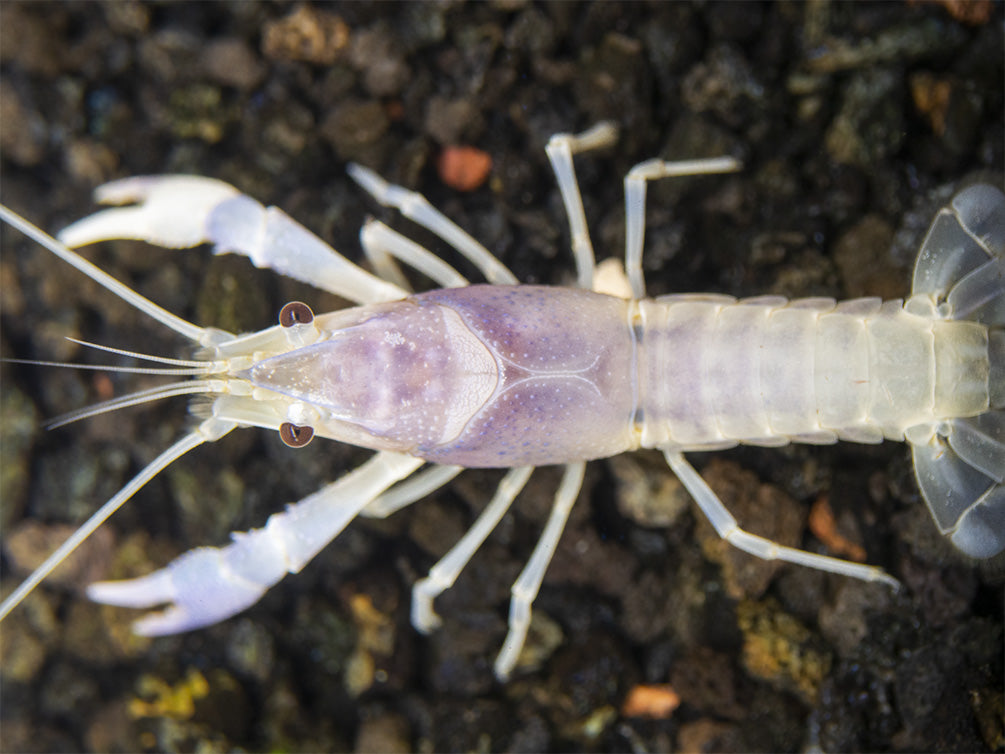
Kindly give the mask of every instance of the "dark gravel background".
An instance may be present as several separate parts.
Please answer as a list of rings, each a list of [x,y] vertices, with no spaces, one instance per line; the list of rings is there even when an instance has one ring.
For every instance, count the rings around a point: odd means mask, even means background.
[[[506,686],[493,681],[490,666],[504,636],[508,589],[534,544],[559,475],[542,468],[455,586],[437,602],[445,626],[426,638],[408,625],[409,588],[458,538],[490,496],[498,472],[469,472],[443,491],[384,522],[358,521],[311,564],[241,616],[207,630],[148,642],[127,633],[130,611],[100,608],[80,596],[88,580],[149,572],[190,547],[219,544],[363,461],[367,452],[322,441],[292,452],[270,433],[248,429],[179,462],[122,509],[74,563],[24,603],[2,626],[0,745],[2,751],[254,751],[813,750],[1002,751],[1002,566],[969,564],[939,537],[918,495],[903,445],[743,449],[693,458],[743,523],[813,550],[829,551],[805,523],[810,506],[829,500],[838,533],[905,583],[901,594],[800,568],[764,566],[718,547],[656,455],[641,454],[589,465],[586,484],[538,599],[528,665]],[[573,279],[564,214],[542,149],[550,134],[613,118],[622,128],[618,147],[576,161],[599,258],[622,255],[622,175],[641,159],[735,154],[746,162],[739,175],[662,183],[650,190],[646,269],[650,293],[706,290],[739,295],[904,296],[917,243],[934,211],[958,187],[979,177],[1000,183],[1003,164],[1002,9],[988,4],[535,4],[352,4],[298,8],[284,4],[1,3],[0,11],[2,202],[52,231],[91,211],[90,190],[103,181],[132,174],[188,172],[220,177],[287,211],[355,259],[359,225],[374,208],[344,175],[345,161],[356,159],[419,191],[491,248],[523,281],[568,285]],[[29,566],[182,432],[189,420],[180,400],[129,410],[46,433],[41,419],[151,383],[143,378],[23,366],[2,364],[3,588],[9,591]],[[1,268],[3,357],[106,361],[63,340],[66,335],[159,354],[185,353],[173,338],[5,226]],[[87,250],[87,256],[166,307],[201,324],[248,331],[270,325],[283,302],[298,297],[325,311],[341,302],[230,258],[116,242]],[[446,186],[435,166],[445,146],[471,145],[489,154],[495,166],[483,187],[464,194]]]

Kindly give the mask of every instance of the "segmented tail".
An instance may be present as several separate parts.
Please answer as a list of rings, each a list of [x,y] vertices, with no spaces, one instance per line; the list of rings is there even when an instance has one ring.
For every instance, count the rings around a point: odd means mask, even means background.
[[[974,321],[988,326],[988,410],[976,416],[952,419],[941,423],[927,442],[911,443],[918,485],[938,526],[962,552],[976,558],[990,558],[1005,549],[1005,363],[1005,193],[993,186],[981,183],[961,191],[937,215],[917,256],[912,293],[932,296],[945,319]]]

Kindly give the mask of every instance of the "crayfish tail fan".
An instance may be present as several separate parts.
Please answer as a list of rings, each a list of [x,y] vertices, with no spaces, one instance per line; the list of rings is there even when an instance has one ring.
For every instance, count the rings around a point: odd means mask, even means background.
[[[1005,344],[1005,194],[993,185],[981,184],[964,189],[937,215],[919,252],[914,273],[913,294],[930,298],[943,319],[979,323],[981,358],[967,361],[977,366],[972,373],[943,378],[943,393],[965,393],[978,384],[981,393],[972,397],[982,402],[979,410],[940,423],[927,438],[911,439],[917,481],[937,525],[961,551],[975,558],[989,558],[1005,550]],[[959,341],[947,342],[944,348],[956,348]]]

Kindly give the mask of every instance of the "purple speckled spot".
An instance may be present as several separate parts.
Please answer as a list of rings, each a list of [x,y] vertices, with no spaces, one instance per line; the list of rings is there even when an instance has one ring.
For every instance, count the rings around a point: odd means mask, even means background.
[[[496,359],[501,379],[492,398],[471,419],[464,431],[451,443],[421,450],[418,454],[432,461],[470,466],[508,466],[562,463],[616,454],[631,446],[631,425],[636,399],[632,371],[633,338],[625,301],[587,291],[526,286],[473,286],[464,288],[433,291],[416,297],[418,302],[451,307]]]
[[[406,452],[438,463],[485,467],[556,464],[613,455],[633,446],[632,422],[637,406],[637,384],[632,380],[634,344],[625,301],[582,290],[482,285],[423,293],[403,301],[364,307],[331,339],[260,362],[251,371],[252,382],[332,412],[336,436],[367,447]]]

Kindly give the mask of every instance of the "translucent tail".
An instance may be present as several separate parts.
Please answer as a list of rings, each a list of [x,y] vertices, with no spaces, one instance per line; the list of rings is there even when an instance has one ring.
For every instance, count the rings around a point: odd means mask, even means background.
[[[961,551],[975,558],[990,558],[1005,549],[1005,363],[1005,193],[993,186],[981,183],[959,192],[937,215],[920,250],[914,271],[913,293],[933,297],[941,315],[946,319],[969,320],[988,326],[988,410],[977,416],[951,419],[940,424],[927,442],[911,445],[918,484],[937,525]]]

